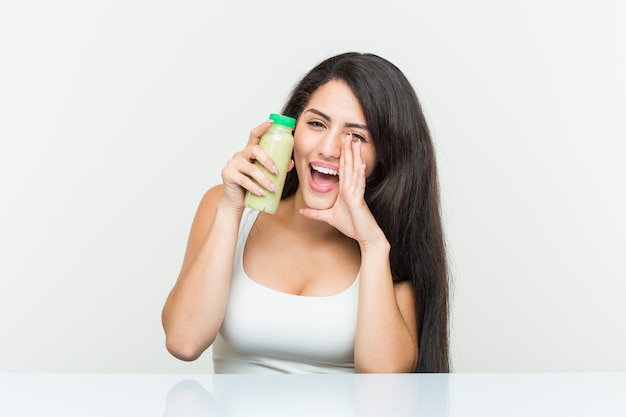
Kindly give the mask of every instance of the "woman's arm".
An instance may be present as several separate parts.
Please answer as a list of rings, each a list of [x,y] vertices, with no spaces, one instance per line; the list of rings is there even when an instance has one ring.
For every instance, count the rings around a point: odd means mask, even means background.
[[[228,298],[239,225],[244,208],[245,191],[250,191],[256,194],[271,192],[273,184],[252,161],[257,160],[269,170],[275,165],[270,156],[258,146],[260,138],[271,125],[269,120],[258,126],[252,130],[246,147],[235,154],[222,170],[223,185],[214,187],[205,194],[199,206],[193,222],[183,263],[177,280],[166,301],[162,314],[162,321],[166,336],[166,348],[176,357],[183,360],[193,360],[199,357],[213,342],[222,324]],[[260,190],[257,184],[261,184],[266,190]]]
[[[417,365],[418,353],[417,322],[413,289],[409,281],[393,284],[389,262],[389,243],[383,238],[366,246],[361,246],[362,255],[357,332],[355,343],[355,366],[357,372],[393,373],[402,372],[413,372]]]
[[[162,321],[166,336],[166,347],[171,354],[182,360],[195,360],[212,344],[223,320],[228,297],[237,236],[242,210],[233,210],[220,204],[222,193],[222,186],[217,186],[208,191],[202,199],[193,222],[183,263],[179,276],[165,303],[162,315]]]
[[[393,283],[389,259],[390,245],[364,200],[365,182],[367,168],[361,158],[361,143],[346,138],[340,162],[340,190],[338,198],[332,208],[325,210],[303,209],[302,214],[313,219],[325,221],[358,242],[361,250],[360,288],[356,338],[355,343],[355,365],[357,372],[378,372],[382,373],[411,372],[416,369],[418,353],[417,324],[413,289],[410,283]]]

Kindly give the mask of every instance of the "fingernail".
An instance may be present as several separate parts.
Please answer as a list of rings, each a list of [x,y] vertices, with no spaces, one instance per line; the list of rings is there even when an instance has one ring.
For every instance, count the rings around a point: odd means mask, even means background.
[[[272,167],[272,171],[275,175],[279,175],[279,171],[277,167],[278,166],[273,165]]]
[[[270,187],[271,190],[276,193],[277,191],[278,193],[278,190],[276,186],[272,183]]]
[[[266,195],[263,189],[259,188],[258,191],[258,195],[263,196],[265,196]]]

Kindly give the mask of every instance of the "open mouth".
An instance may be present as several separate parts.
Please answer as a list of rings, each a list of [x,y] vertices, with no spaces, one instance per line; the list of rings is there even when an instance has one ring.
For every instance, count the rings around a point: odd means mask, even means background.
[[[311,165],[310,169],[312,181],[318,186],[324,188],[331,186],[339,182],[339,178],[338,171],[331,168],[320,166],[315,165]]]

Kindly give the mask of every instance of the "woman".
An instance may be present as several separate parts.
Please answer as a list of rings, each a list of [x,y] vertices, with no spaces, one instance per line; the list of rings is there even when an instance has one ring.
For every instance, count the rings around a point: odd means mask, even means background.
[[[273,160],[258,146],[259,139],[272,123],[267,121],[252,130],[246,148],[235,154],[222,170],[223,183],[207,191],[196,213],[180,275],[165,304],[162,316],[168,350],[179,359],[194,360],[212,344],[216,373],[261,372],[448,372],[448,276],[440,213],[435,157],[430,135],[415,92],[401,71],[389,62],[373,54],[345,53],[322,61],[298,83],[281,113],[296,118],[294,154],[277,214],[260,213],[243,207],[245,191],[260,194],[274,192],[271,182],[253,162],[257,161],[272,171]]]

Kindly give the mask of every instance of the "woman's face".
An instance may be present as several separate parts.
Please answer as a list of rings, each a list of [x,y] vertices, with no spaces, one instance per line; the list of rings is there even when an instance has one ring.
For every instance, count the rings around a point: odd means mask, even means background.
[[[299,117],[294,135],[294,160],[299,179],[300,189],[307,207],[322,209],[330,208],[337,198],[340,179],[338,175],[340,158],[345,138],[350,135],[361,142],[361,157],[366,165],[366,176],[372,174],[376,161],[375,149],[359,101],[345,82],[338,80],[331,80],[317,89],[313,94]]]

